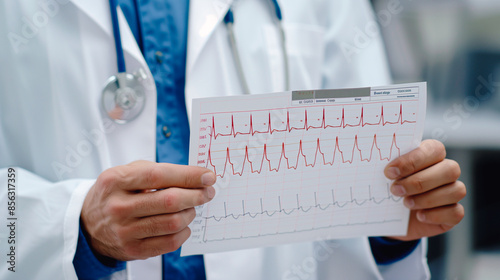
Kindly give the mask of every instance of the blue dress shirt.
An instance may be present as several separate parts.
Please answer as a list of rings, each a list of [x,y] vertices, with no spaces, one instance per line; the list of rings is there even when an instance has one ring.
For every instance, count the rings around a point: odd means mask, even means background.
[[[189,128],[184,94],[187,41],[188,0],[117,0],[138,43],[155,80],[157,91],[157,161],[181,164],[188,164],[189,140]],[[105,277],[117,271],[125,269],[125,262],[114,261],[104,263],[96,259],[88,244],[85,236],[80,228],[77,250],[73,262],[79,279],[97,279]],[[205,271],[202,256],[180,257],[178,251],[163,255],[163,279],[205,279]],[[380,237],[370,238],[370,242],[374,256],[378,264],[389,264],[397,261],[405,257],[413,251],[420,241],[410,242],[404,242],[390,241]]]

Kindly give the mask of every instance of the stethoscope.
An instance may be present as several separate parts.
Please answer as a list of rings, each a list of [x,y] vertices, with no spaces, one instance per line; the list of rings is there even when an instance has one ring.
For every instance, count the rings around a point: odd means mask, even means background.
[[[109,0],[115,45],[117,60],[117,64],[118,74],[109,77],[102,92],[102,108],[106,115],[117,123],[122,124],[128,123],[138,117],[144,109],[146,99],[144,81],[148,78],[144,70],[140,69],[135,73],[132,74],[127,72],[123,49],[121,41],[120,29],[118,21],[117,6],[116,0]]]
[[[128,123],[138,117],[144,109],[146,99],[144,81],[148,78],[143,69],[139,69],[136,73],[132,74],[127,72],[123,49],[121,41],[120,30],[118,21],[117,6],[116,0],[109,0],[111,17],[117,60],[117,64],[118,74],[109,77],[102,92],[102,107],[105,114],[117,123],[122,124]],[[238,77],[242,86],[243,94],[250,94],[247,80],[244,73],[237,45],[233,26],[234,22],[234,16],[231,6],[224,18],[224,22],[227,28],[230,46]],[[287,91],[290,87],[289,70],[289,65],[284,30],[282,24],[282,12],[277,0],[270,0],[275,12],[278,27],[280,32],[280,37],[284,64],[285,78],[285,87]]]

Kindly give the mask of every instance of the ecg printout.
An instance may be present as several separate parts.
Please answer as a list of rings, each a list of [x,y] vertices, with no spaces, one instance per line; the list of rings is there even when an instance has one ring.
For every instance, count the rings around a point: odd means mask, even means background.
[[[208,168],[217,174],[216,195],[212,201],[196,208],[197,214],[190,226],[192,234],[182,247],[182,255],[199,254],[277,245],[288,243],[363,236],[404,235],[407,231],[409,212],[399,197],[392,196],[389,190],[391,182],[383,174],[384,167],[393,159],[417,147],[421,142],[426,109],[426,82],[382,87],[330,90],[299,91],[269,94],[194,99],[191,125],[190,164]]]

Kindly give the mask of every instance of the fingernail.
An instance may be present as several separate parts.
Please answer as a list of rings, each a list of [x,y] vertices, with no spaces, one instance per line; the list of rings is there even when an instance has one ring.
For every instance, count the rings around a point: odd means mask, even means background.
[[[393,185],[391,188],[391,192],[396,196],[400,196],[400,197],[405,195],[406,193],[406,191],[404,187],[400,185]]]
[[[215,196],[216,192],[214,187],[210,186],[208,187],[207,188],[207,192],[208,198],[212,199]]]
[[[387,169],[386,174],[389,179],[395,179],[399,177],[401,173],[400,172],[399,168],[395,167],[391,167]]]
[[[408,198],[404,200],[404,203],[406,207],[410,209],[414,207],[415,205],[414,199]]]
[[[417,215],[417,218],[419,221],[424,222],[425,220],[425,214],[424,214],[421,212],[417,212],[416,217]]]
[[[201,177],[201,181],[203,185],[211,186],[212,185],[216,182],[216,177],[214,173],[212,172],[206,172],[208,173],[204,173]]]

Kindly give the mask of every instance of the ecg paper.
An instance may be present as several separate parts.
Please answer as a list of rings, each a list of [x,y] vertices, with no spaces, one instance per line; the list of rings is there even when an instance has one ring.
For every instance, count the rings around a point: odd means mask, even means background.
[[[407,231],[409,211],[403,204],[401,198],[393,196],[389,190],[391,182],[383,174],[384,167],[393,159],[417,147],[421,141],[426,109],[426,83],[416,83],[382,87],[328,90],[296,91],[270,94],[194,99],[191,125],[190,164],[205,167],[217,174],[216,195],[212,201],[196,208],[197,214],[190,226],[192,234],[182,247],[182,256],[277,245],[288,243],[363,236],[404,235]]]

